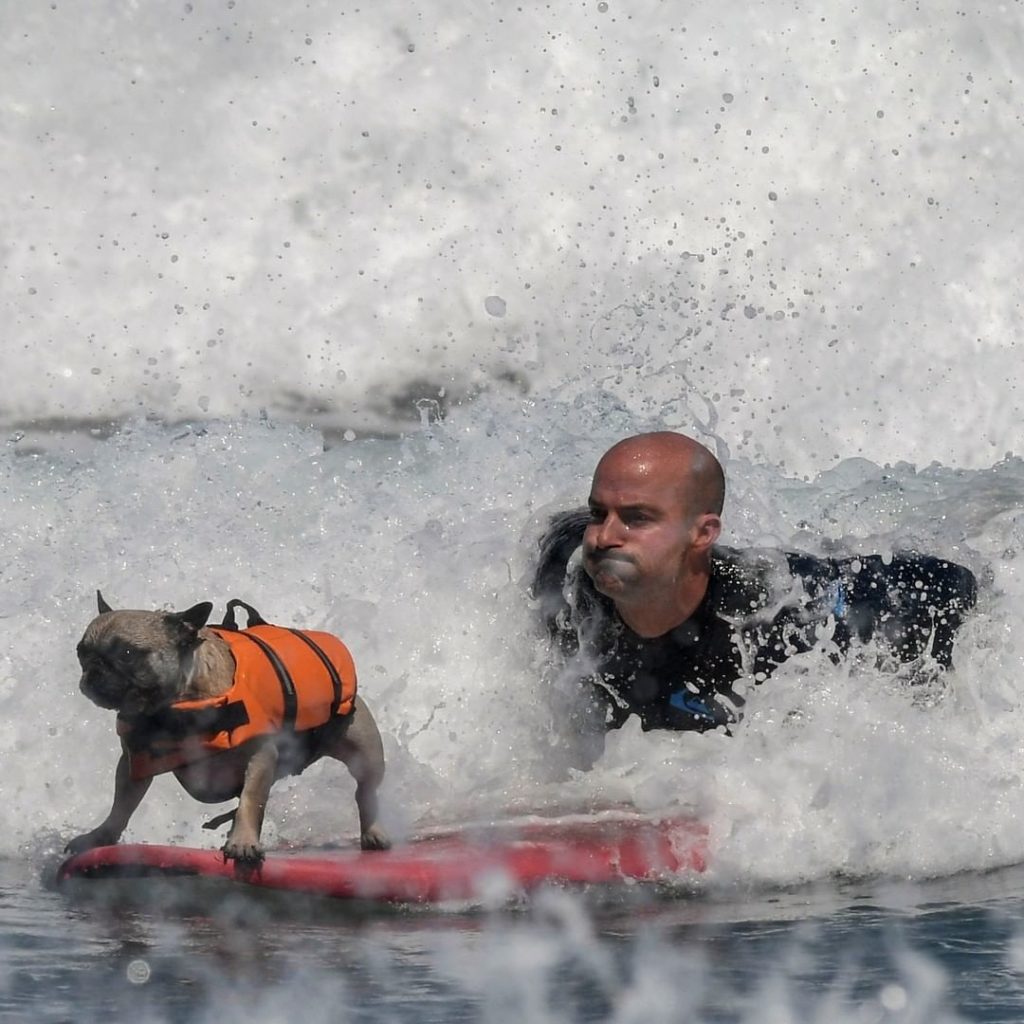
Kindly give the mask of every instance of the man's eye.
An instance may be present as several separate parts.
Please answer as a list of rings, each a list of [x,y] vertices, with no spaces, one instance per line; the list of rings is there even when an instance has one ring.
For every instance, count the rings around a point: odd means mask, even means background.
[[[589,521],[592,523],[598,523],[603,521],[606,515],[606,514],[603,510],[595,509],[589,509]]]

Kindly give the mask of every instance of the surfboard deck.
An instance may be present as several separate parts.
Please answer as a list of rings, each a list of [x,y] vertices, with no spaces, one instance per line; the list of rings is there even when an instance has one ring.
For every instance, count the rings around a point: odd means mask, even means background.
[[[58,868],[58,886],[91,880],[199,877],[337,899],[395,903],[428,903],[509,898],[544,885],[606,885],[635,881],[674,881],[688,874],[703,872],[707,865],[707,827],[694,819],[676,818],[656,821],[643,819],[558,822],[534,821],[512,827],[431,834],[385,851],[366,852],[356,849],[309,849],[269,852],[260,867],[248,870],[226,861],[218,850],[161,845],[135,844],[99,847],[70,857]]]

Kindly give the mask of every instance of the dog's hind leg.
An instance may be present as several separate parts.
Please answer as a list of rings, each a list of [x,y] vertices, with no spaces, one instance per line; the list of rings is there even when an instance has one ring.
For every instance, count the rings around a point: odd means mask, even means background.
[[[320,753],[336,758],[345,764],[356,783],[355,797],[360,821],[360,844],[363,849],[388,849],[392,843],[378,820],[379,810],[377,792],[385,773],[383,747],[378,728],[368,708],[360,697],[355,696],[352,713],[343,719],[336,719],[325,733]]]

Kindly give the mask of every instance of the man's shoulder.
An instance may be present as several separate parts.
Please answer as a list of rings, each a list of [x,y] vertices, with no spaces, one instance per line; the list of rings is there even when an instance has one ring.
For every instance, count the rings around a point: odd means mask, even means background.
[[[787,598],[793,599],[794,584],[798,583],[805,596],[814,596],[835,577],[836,567],[834,561],[796,552],[763,547],[742,549],[716,544],[712,554],[712,572],[709,596],[717,613],[729,618],[741,618],[757,614],[777,606]]]
[[[531,596],[536,600],[541,621],[550,637],[569,647],[575,647],[575,629],[572,622],[573,610],[566,598],[567,586],[576,591],[576,605],[589,605],[596,597],[596,591],[586,592],[590,581],[583,573],[570,568],[573,557],[582,544],[583,534],[589,520],[589,509],[576,508],[554,514],[548,519],[546,528],[537,543],[538,553],[529,590]]]
[[[531,588],[535,594],[546,589],[555,581],[560,586],[567,565],[574,552],[581,546],[584,532],[589,521],[590,514],[588,508],[576,508],[554,514],[548,519],[546,528],[538,541],[539,552]]]

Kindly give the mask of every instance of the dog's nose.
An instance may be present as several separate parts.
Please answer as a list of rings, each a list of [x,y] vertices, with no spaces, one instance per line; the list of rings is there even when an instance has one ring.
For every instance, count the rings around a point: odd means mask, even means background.
[[[112,694],[105,693],[101,682],[94,679],[88,671],[82,674],[79,684],[79,689],[81,693],[98,706],[107,710],[116,708],[117,704]]]

